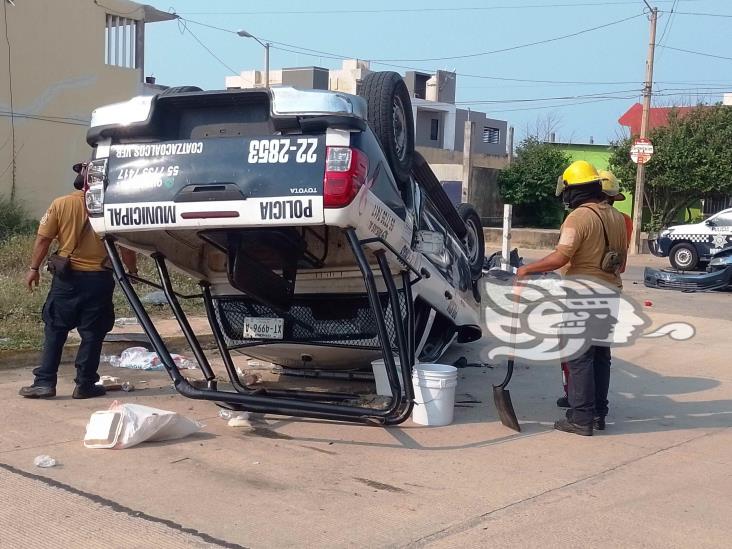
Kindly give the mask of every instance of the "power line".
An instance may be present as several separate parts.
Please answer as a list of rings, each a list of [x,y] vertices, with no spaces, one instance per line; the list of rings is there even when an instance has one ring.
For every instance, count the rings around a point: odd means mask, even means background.
[[[472,58],[498,53],[506,52],[524,48],[553,42],[573,37],[618,24],[639,17],[644,14],[639,14],[605,24],[585,29],[572,33],[546,39],[489,51],[476,53],[432,58],[410,59],[374,59],[373,62],[379,63],[400,61],[405,62],[440,61],[450,60]]]
[[[39,117],[59,120],[79,122],[87,124],[91,121],[88,119],[75,117],[71,117],[51,115],[45,115],[13,111],[12,114],[17,118]],[[11,111],[0,110],[0,114],[10,115]]]
[[[407,65],[387,63],[382,61],[368,59],[363,57],[343,55],[324,51],[307,48],[292,44],[266,39],[269,43],[274,44],[271,49],[313,57],[320,57],[332,59],[360,59],[371,62],[375,64],[389,67],[409,70],[435,72],[433,69],[423,69]],[[622,81],[575,81],[532,79],[528,79],[509,77],[504,77],[463,73],[455,72],[456,76],[460,76],[466,78],[483,79],[500,81],[530,83],[547,84],[588,85],[621,85],[636,84],[639,82],[634,80]],[[672,84],[677,84],[696,83],[691,81],[657,81],[657,83]],[[674,49],[667,46],[659,46],[669,49]],[[232,32],[225,29],[219,29],[228,32]]]
[[[12,117],[22,119],[28,119],[48,122],[52,123],[82,126],[87,127],[90,122],[67,120],[36,115],[12,113],[4,111],[0,111],[0,117]]]
[[[189,29],[186,23],[187,20],[182,18],[178,18],[179,29],[181,30],[181,34],[184,34],[186,32],[192,36],[197,43],[201,46],[215,59],[223,66],[233,74],[238,74],[238,72],[227,64],[220,58],[208,47]]]
[[[554,42],[570,38],[619,24],[640,17],[645,14],[640,13],[635,15],[575,32],[546,39],[517,45],[489,51],[452,56],[430,58],[412,59],[374,59],[373,62],[414,62],[441,61],[472,58],[511,51]]]
[[[686,12],[676,11],[675,13],[678,15],[683,15],[698,16],[718,18],[732,18],[732,14],[719,14],[713,13],[691,12]],[[663,13],[668,13],[666,12],[660,12]]]
[[[377,65],[398,69],[435,72],[434,70],[421,68],[408,65],[389,63],[382,60],[375,60],[360,56],[346,55],[329,51],[319,50],[298,45],[265,38],[262,39],[272,44],[272,49],[305,56],[338,60],[347,59],[360,59],[372,62]],[[496,76],[465,73],[455,73],[459,77],[505,82],[515,82],[537,84],[566,85],[617,85],[638,84],[637,80],[617,81],[590,81],[535,79]],[[236,35],[236,31],[180,16],[179,21],[209,28],[223,32]],[[238,73],[207,48],[205,49],[234,74]],[[668,81],[659,83],[672,84],[677,84],[695,83],[686,81],[678,82]],[[189,27],[185,25],[185,30],[192,34]],[[676,14],[682,13],[676,10]],[[205,47],[198,38],[200,44]],[[608,24],[618,24],[614,22]]]
[[[387,63],[356,56],[341,55],[330,52],[321,51],[267,39],[267,41],[278,46],[272,46],[273,49],[313,57],[320,57],[332,59],[362,59],[373,63],[379,65],[395,68],[410,70],[436,72],[432,69],[424,69],[406,65]],[[638,83],[638,81],[574,81],[530,79],[461,73],[454,73],[458,76],[469,78],[482,79],[511,82],[576,85],[625,85]],[[286,49],[279,46],[287,46]]]
[[[672,47],[664,45],[659,45],[659,47],[669,50],[687,53],[702,56],[732,61],[732,57],[721,56],[714,54],[679,48]]]
[[[700,86],[680,88],[655,88],[659,91],[693,91],[698,90],[721,91],[727,91],[732,88],[732,84],[727,85],[713,86]]]
[[[654,96],[665,96],[669,97],[674,96],[702,95],[718,95],[718,93],[713,93],[703,88],[693,89],[681,91],[673,91],[670,93],[665,92],[663,90],[657,93],[654,93]],[[705,91],[708,93],[699,93]]]
[[[368,61],[378,65],[408,70],[423,71],[428,70],[435,73],[433,69],[426,69],[405,65],[388,63],[383,60],[373,60],[366,57],[342,54],[329,51],[319,50],[266,38],[261,39],[272,44],[272,49],[312,57],[338,60],[347,59],[359,59]],[[457,76],[468,78],[483,79],[500,81],[534,83],[551,84],[596,85],[613,85],[636,84],[638,81],[622,81],[618,82],[600,81],[593,82],[585,81],[574,81],[529,79],[460,73],[456,73]],[[224,28],[179,16],[179,20],[193,24],[232,34],[238,33],[230,29]]]
[[[671,23],[674,16],[674,11],[677,6],[678,2],[677,0],[674,0],[674,3],[672,4],[668,19],[667,19],[660,37],[658,41],[659,44],[662,44],[667,32],[670,30]]]
[[[242,11],[187,11],[182,13],[189,15],[328,15],[361,14],[415,13],[435,13],[504,10],[527,9],[592,7],[603,7],[615,5],[638,5],[637,0],[615,0],[617,1],[560,3],[542,4],[531,4],[519,5],[511,4],[488,6],[453,7],[437,8],[401,8],[367,9],[294,10]],[[675,0],[658,0],[658,3],[670,3]],[[685,0],[689,1],[701,1],[699,0]]]
[[[455,105],[470,104],[490,104],[513,103],[533,102],[540,101],[563,100],[571,100],[591,98],[615,98],[615,96],[607,93],[599,93],[593,94],[568,96],[537,98],[506,99],[492,100],[474,100],[456,101]],[[640,92],[640,89],[630,89],[613,92],[614,94],[634,92]]]
[[[181,16],[176,14],[179,21],[183,21],[187,23],[190,23],[209,28],[236,35],[237,31],[205,23],[187,18]]]
[[[571,103],[562,103],[558,104],[533,107],[526,107],[506,109],[490,110],[487,114],[497,113],[540,110],[554,109],[570,107],[581,105],[591,104],[619,100],[626,100],[635,98],[637,96],[626,96],[628,97],[606,98],[602,98]]]
[[[661,84],[668,85],[689,85],[702,86],[706,84],[715,84],[722,88],[732,88],[732,83],[723,85],[723,81],[654,81],[654,86]],[[488,86],[460,86],[460,90],[493,90],[497,89],[534,88],[537,86],[531,84],[523,85],[510,85],[506,86],[502,85]],[[609,86],[633,84],[637,84],[640,82],[632,81],[620,81],[616,82],[607,82],[600,84],[593,82],[589,82],[575,83],[571,85],[575,86],[579,84],[595,86],[600,85]],[[568,87],[570,84],[553,84],[559,87]]]

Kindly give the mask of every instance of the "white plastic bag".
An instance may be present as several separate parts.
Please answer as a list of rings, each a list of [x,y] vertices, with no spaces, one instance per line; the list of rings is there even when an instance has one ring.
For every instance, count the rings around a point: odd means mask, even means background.
[[[119,427],[106,442],[104,446],[89,444],[84,443],[89,447],[111,447],[115,449],[129,448],[146,441],[162,441],[183,438],[199,431],[203,425],[195,421],[173,412],[136,404],[127,403],[123,404],[114,401],[110,407],[109,411],[119,413],[121,418]],[[95,438],[100,438],[97,433]]]
[[[162,370],[162,365],[158,359],[157,354],[149,351],[143,347],[132,347],[123,351],[120,357],[119,367],[126,368],[146,370]]]
[[[163,365],[156,352],[149,352],[145,347],[130,347],[122,352],[118,359],[115,357],[108,360],[112,366],[117,367],[154,371],[158,371],[163,370]],[[171,354],[171,357],[180,369],[196,369],[196,362],[188,358],[177,354]]]

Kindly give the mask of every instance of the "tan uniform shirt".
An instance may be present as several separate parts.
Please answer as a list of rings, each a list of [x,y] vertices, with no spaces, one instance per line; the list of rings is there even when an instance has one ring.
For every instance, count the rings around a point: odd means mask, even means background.
[[[58,254],[67,257],[74,251],[70,258],[71,268],[77,271],[102,271],[107,257],[106,251],[100,239],[90,226],[83,230],[87,217],[84,201],[84,192],[76,191],[68,195],[60,197],[54,200],[40,221],[38,234],[47,238],[57,239],[59,244]]]
[[[624,260],[627,255],[628,241],[623,214],[605,202],[597,204],[587,204],[573,210],[565,220],[560,230],[560,239],[556,249],[560,253],[569,258],[568,266],[563,274],[567,276],[585,277],[593,277],[605,283],[622,288],[622,282],[619,274],[607,273],[601,269],[601,263],[606,249],[602,223],[604,223],[608,238],[610,248],[620,254]],[[592,212],[588,208],[595,210],[602,219],[602,221]]]

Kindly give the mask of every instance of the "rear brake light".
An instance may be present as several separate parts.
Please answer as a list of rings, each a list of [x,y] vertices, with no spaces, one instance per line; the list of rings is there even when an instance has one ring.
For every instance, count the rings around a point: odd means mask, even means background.
[[[350,204],[366,181],[368,170],[368,158],[364,153],[355,148],[343,147],[326,147],[326,167],[324,179],[324,208],[340,208]]]
[[[99,215],[103,213],[104,194],[106,177],[107,163],[107,159],[92,160],[86,167],[85,201],[88,213],[94,215]]]

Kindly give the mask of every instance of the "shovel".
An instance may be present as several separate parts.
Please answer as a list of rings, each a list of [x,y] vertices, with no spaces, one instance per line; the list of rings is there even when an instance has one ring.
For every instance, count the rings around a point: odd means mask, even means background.
[[[494,403],[497,410],[501,423],[507,427],[516,431],[521,432],[521,428],[514,409],[511,398],[510,393],[506,388],[512,377],[514,366],[514,356],[508,358],[506,376],[500,385],[493,385],[493,391]],[[515,303],[512,317],[511,336],[511,345],[513,350],[515,346],[516,319],[518,315],[518,302],[520,293],[515,293]]]
[[[513,374],[514,362],[514,358],[509,358],[507,365],[507,372],[503,382],[499,385],[493,385],[493,391],[494,403],[499,415],[501,423],[507,427],[516,431],[521,432],[521,428],[518,421],[511,399],[510,393],[506,388]]]

